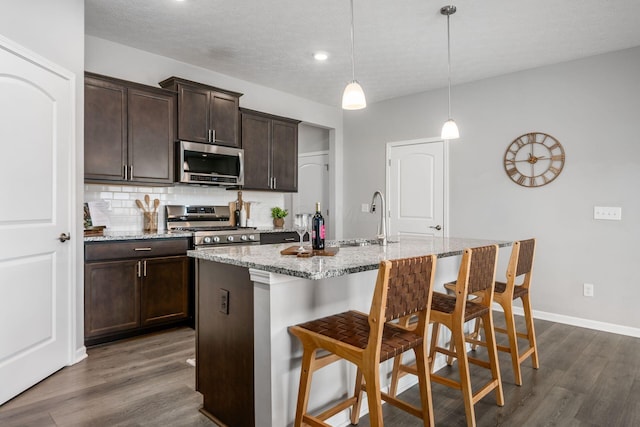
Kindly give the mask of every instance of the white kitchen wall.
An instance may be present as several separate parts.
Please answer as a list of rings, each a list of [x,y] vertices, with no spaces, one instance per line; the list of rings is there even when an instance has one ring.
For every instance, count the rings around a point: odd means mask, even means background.
[[[85,184],[84,197],[86,202],[103,200],[108,202],[110,209],[107,213],[110,221],[109,231],[129,231],[138,232],[143,230],[142,211],[136,206],[135,199],[144,200],[144,196],[148,194],[152,200],[157,198],[162,203],[158,211],[158,231],[166,230],[164,206],[173,204],[184,205],[228,205],[228,203],[237,199],[237,191],[223,189],[215,187],[189,186],[178,185],[171,187],[143,187],[119,185],[109,185]],[[284,197],[282,193],[259,192],[243,191],[243,200],[250,203],[251,225],[258,227],[272,227],[271,208],[275,206],[284,207]]]
[[[460,127],[461,139],[450,142],[450,236],[513,240],[534,236],[538,239],[533,294],[534,309],[547,318],[640,336],[640,311],[636,308],[640,297],[640,282],[636,270],[637,257],[635,247],[640,237],[640,199],[637,187],[640,182],[640,79],[640,47],[460,85],[452,87],[452,114]],[[360,212],[360,203],[368,203],[374,189],[384,189],[385,177],[384,159],[386,142],[438,136],[447,111],[445,89],[374,103],[364,110],[345,114],[344,157],[344,226],[346,235],[363,235],[375,228],[375,218]],[[541,188],[523,188],[510,181],[503,169],[503,156],[508,144],[519,135],[533,131],[549,133],[562,143],[566,152],[566,164],[563,172],[555,181]],[[593,220],[593,206],[622,206],[622,221]],[[583,283],[595,284],[594,297],[583,297]],[[362,164],[370,165],[365,173]]]

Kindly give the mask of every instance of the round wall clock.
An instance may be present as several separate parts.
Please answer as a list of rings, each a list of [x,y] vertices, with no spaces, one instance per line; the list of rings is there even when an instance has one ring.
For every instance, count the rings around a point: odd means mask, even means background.
[[[565,160],[564,149],[558,140],[552,136],[541,132],[531,132],[518,137],[508,146],[504,156],[504,167],[507,174],[515,183],[525,187],[539,187],[550,183],[559,175],[563,168]]]

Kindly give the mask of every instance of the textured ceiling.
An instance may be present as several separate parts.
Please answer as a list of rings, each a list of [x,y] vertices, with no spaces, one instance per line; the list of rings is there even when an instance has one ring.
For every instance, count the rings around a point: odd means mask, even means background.
[[[340,106],[342,89],[351,78],[350,52],[349,0],[144,0],[85,0],[86,34],[98,37],[172,58],[333,106]],[[453,3],[459,11],[451,17],[452,83],[456,84],[640,45],[640,0],[459,0]],[[354,0],[356,79],[362,84],[369,103],[445,86],[447,81],[446,52],[446,19],[438,10],[447,3],[428,0]],[[311,55],[318,50],[328,52],[329,58],[325,63],[317,63]]]

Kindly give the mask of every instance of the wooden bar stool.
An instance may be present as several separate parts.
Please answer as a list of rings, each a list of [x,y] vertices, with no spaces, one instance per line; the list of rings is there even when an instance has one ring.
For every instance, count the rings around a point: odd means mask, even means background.
[[[497,245],[481,247],[464,250],[454,295],[450,295],[434,292],[432,302],[431,321],[434,322],[429,355],[432,365],[436,353],[441,353],[458,359],[460,382],[432,373],[431,380],[447,386],[461,390],[465,408],[467,422],[468,426],[475,426],[475,417],[474,404],[494,389],[498,406],[504,406],[504,399],[498,361],[491,309],[498,249]],[[464,324],[475,319],[483,319],[489,361],[469,357],[466,352]],[[491,370],[491,379],[475,393],[471,387],[469,362]],[[401,364],[401,356],[394,359],[394,367],[390,394],[395,394],[398,378],[405,373],[414,373],[414,367]],[[454,351],[438,346],[439,326],[444,324],[451,332]],[[471,293],[480,294],[481,298],[467,298]]]
[[[535,369],[539,369],[539,363],[530,296],[530,289],[536,242],[535,238],[514,242],[506,274],[506,282],[495,282],[494,300],[502,307],[505,318],[506,328],[494,327],[494,331],[508,335],[509,346],[497,345],[499,351],[510,353],[511,357],[515,383],[522,386],[521,364],[530,356],[532,357],[532,364]],[[513,308],[513,301],[519,298],[522,300],[526,332],[517,332]],[[518,338],[526,339],[529,347],[520,353],[518,343]],[[470,335],[477,338],[480,328],[480,322],[476,322],[474,332]],[[521,283],[515,284],[519,277],[523,277]],[[456,285],[452,283],[444,286],[449,288]]]
[[[363,390],[367,392],[371,427],[383,426],[381,399],[422,419],[424,426],[433,425],[433,411],[426,346],[436,260],[435,255],[389,261],[381,261],[369,315],[354,310],[289,327],[290,332],[298,337],[303,346],[301,373],[295,421],[294,425],[329,426],[323,421],[347,408],[352,407],[351,423],[358,423]],[[317,370],[341,358],[357,365],[355,390],[352,396],[320,414],[313,416],[307,412],[312,375]],[[380,391],[379,363],[412,349],[415,353],[421,400],[421,408],[414,406]],[[418,319],[416,326],[410,330],[390,321],[415,314]],[[327,350],[329,354],[318,356],[318,350]]]

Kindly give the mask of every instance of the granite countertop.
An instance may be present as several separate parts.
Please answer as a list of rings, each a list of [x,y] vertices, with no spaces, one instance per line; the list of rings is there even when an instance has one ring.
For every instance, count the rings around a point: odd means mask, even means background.
[[[141,231],[112,231],[110,232],[106,231],[103,236],[84,236],[84,242],[120,241],[129,240],[163,239],[172,238],[190,238],[194,234],[191,232],[170,232],[162,231],[154,233],[145,233]]]
[[[390,243],[385,247],[375,244],[360,246],[346,246],[350,241],[327,242],[327,247],[340,246],[338,253],[334,256],[299,257],[292,255],[281,255],[280,251],[291,246],[291,244],[233,246],[229,247],[200,249],[188,251],[188,255],[194,258],[229,264],[297,277],[315,280],[339,276],[364,271],[378,269],[380,261],[433,254],[437,254],[439,258],[460,255],[465,248],[496,244],[502,247],[512,245],[510,241],[487,240],[458,238],[435,238],[405,239],[396,243]],[[359,238],[357,241],[370,242]]]

